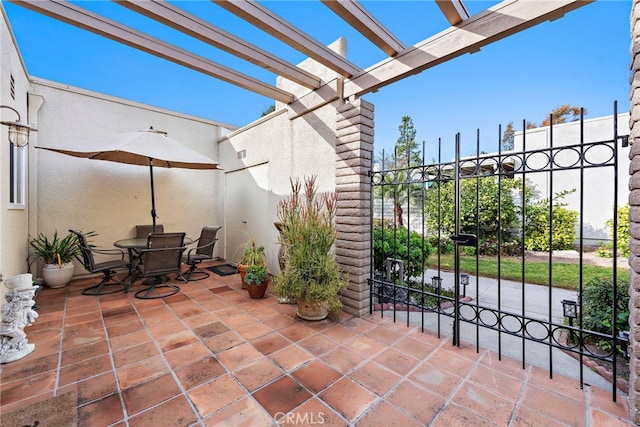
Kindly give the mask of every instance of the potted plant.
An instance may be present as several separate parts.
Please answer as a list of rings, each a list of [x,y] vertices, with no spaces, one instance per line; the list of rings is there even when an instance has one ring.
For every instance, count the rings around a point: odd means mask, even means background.
[[[251,298],[256,299],[263,298],[269,282],[269,278],[266,265],[249,265],[246,269],[245,281],[247,285],[247,290]]]
[[[348,282],[341,274],[332,249],[337,236],[334,222],[337,196],[335,193],[318,193],[314,176],[304,179],[304,201],[301,195],[302,185],[299,180],[291,180],[291,194],[289,198],[280,202],[278,210],[278,218],[281,224],[280,242],[283,249],[284,268],[274,279],[274,293],[282,298],[296,302],[298,306],[297,316],[307,320],[320,320],[325,318],[329,311],[338,310],[343,306],[338,293],[347,286]]]
[[[32,255],[41,260],[44,264],[42,271],[43,280],[46,285],[52,288],[57,288],[62,287],[68,284],[74,272],[74,265],[72,261],[74,258],[78,258],[79,252],[78,240],[76,234],[70,233],[63,237],[58,236],[57,229],[51,238],[43,233],[39,233],[36,238],[32,238],[29,243],[33,251]]]
[[[246,275],[246,268],[249,266],[266,266],[267,260],[264,246],[257,244],[255,238],[250,238],[248,242],[244,246],[243,254],[238,265],[238,270],[240,273],[243,289],[247,289],[247,284],[245,279]]]

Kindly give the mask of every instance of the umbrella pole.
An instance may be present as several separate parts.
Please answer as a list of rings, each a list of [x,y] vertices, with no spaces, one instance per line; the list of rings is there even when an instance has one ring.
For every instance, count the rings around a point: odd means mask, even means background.
[[[152,209],[151,210],[152,222],[153,226],[152,229],[155,234],[156,228],[156,220],[155,197],[154,187],[153,170],[153,158],[149,157],[150,178],[151,192]]]

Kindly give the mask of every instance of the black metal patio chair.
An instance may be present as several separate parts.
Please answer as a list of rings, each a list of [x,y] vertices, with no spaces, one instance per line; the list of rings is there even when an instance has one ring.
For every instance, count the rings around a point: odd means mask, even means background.
[[[79,247],[81,251],[84,268],[91,273],[103,273],[103,277],[100,283],[96,285],[83,290],[81,294],[88,295],[103,295],[110,294],[122,291],[128,292],[128,285],[124,282],[112,276],[116,273],[116,269],[123,268],[128,268],[128,263],[125,259],[125,254],[122,250],[116,249],[101,249],[92,247],[88,244],[86,236],[82,232],[74,230],[68,230],[77,236]],[[101,262],[95,262],[94,254],[118,256],[120,258]],[[114,285],[117,288],[113,289]]]
[[[156,233],[164,233],[164,229],[163,224],[156,224],[155,228],[155,232],[152,225],[137,225],[135,226],[136,230],[136,237],[139,238],[147,238],[150,234],[154,232]]]
[[[138,278],[145,278],[150,279],[143,282],[145,288],[137,291],[134,297],[142,299],[153,299],[167,297],[178,293],[180,290],[179,286],[169,283],[168,275],[176,273],[176,278],[179,278],[186,282],[181,273],[182,256],[186,248],[184,244],[185,233],[151,233],[148,237],[147,248],[140,251],[140,260],[132,274],[131,283],[131,287]]]
[[[213,251],[217,240],[217,233],[223,227],[219,226],[206,226],[202,228],[200,237],[197,241],[197,247],[193,248],[188,251],[185,263],[190,267],[184,274],[186,281],[195,281],[202,280],[210,276],[209,273],[199,268],[198,265],[204,261],[213,259]],[[193,278],[194,274],[197,278]]]

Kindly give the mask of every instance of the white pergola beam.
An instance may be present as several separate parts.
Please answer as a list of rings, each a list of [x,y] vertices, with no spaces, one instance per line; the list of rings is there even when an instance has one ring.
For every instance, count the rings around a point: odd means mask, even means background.
[[[337,15],[362,34],[389,56],[393,56],[402,51],[406,48],[402,42],[389,30],[386,28],[356,0],[321,0],[323,4],[333,11]]]
[[[288,92],[270,85],[182,49],[115,22],[63,0],[8,0],[13,3],[103,36],[205,74],[281,102],[290,103],[294,98],[292,94]]]
[[[550,1],[528,0],[506,0],[477,15],[464,21],[456,27],[452,27],[421,42],[395,57],[379,62],[349,79],[345,80],[343,97],[348,98],[353,96],[358,97],[452,59],[467,53],[479,51],[482,47],[546,21],[558,19],[566,13],[593,2],[595,0],[558,0]]]
[[[205,21],[163,0],[113,0],[113,1],[139,13],[160,22],[199,40],[246,60],[310,89],[317,89],[321,83],[320,78],[261,49],[212,25]]]
[[[438,5],[445,16],[450,25],[456,25],[470,17],[469,13],[466,8],[462,0],[436,0],[437,5]]]
[[[491,8],[461,23],[427,39],[391,58],[384,60],[349,79],[345,79],[343,85],[336,85],[340,89],[334,94],[327,92],[328,86],[324,86],[324,95],[320,98],[312,92],[299,97],[289,105],[289,118],[293,119],[316,109],[336,99],[354,99],[375,91],[392,83],[467,53],[478,51],[482,47],[543,22],[558,19],[566,13],[591,3],[596,0],[556,0],[550,1],[528,0],[506,0]]]
[[[342,76],[347,77],[359,73],[360,69],[345,58],[325,46],[285,20],[254,1],[242,0],[210,0],[218,5],[287,44],[317,61]]]

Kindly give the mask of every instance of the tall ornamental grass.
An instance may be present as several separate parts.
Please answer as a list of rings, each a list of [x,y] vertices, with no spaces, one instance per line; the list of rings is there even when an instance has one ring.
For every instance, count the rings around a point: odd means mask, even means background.
[[[278,296],[294,300],[306,302],[317,300],[325,300],[331,310],[339,310],[342,306],[339,296],[339,291],[347,286],[347,281],[342,277],[332,249],[336,239],[335,218],[337,193],[317,193],[316,177],[312,176],[304,179],[304,187],[299,179],[291,180],[291,196],[279,203],[278,216],[281,226],[280,242],[283,248],[284,268],[274,279],[274,291]]]

